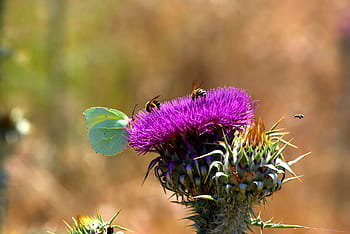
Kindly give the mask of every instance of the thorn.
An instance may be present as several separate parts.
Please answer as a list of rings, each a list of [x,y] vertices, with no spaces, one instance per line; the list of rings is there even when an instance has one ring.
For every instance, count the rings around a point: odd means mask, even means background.
[[[283,115],[270,129],[270,131],[274,130],[278,125],[285,117]]]
[[[302,155],[293,160],[288,162],[288,166],[289,164],[290,166],[296,163],[305,157],[311,154],[311,152],[309,152],[307,153]]]

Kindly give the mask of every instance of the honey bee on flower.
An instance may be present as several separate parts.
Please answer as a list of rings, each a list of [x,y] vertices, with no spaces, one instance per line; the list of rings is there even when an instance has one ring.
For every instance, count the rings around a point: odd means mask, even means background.
[[[198,98],[201,97],[205,97],[207,92],[203,89],[199,87],[201,86],[203,82],[199,85],[198,84],[197,80],[194,80],[192,84],[192,86],[191,97],[193,101]]]
[[[151,112],[153,108],[155,108],[159,110],[160,108],[160,103],[157,99],[161,96],[159,95],[146,102],[145,107],[145,108],[147,112]]]

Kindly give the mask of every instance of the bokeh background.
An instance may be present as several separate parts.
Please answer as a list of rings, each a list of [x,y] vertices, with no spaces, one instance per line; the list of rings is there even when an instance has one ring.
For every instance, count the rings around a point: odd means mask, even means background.
[[[86,136],[87,132],[82,112],[90,106],[104,106],[118,109],[130,115],[135,104],[141,109],[147,100],[161,94],[160,102],[190,93],[193,80],[203,81],[203,87],[207,89],[226,85],[247,89],[253,98],[259,100],[257,113],[264,119],[268,127],[285,115],[281,126],[288,130],[293,141],[299,148],[285,151],[288,161],[312,150],[312,155],[304,159],[293,168],[299,174],[304,175],[302,183],[296,181],[288,183],[263,206],[255,207],[265,220],[271,218],[275,221],[331,230],[315,230],[310,229],[274,230],[265,229],[263,233],[330,233],[334,230],[350,231],[350,80],[350,2],[345,0],[288,0],[284,1],[258,0],[239,1],[235,0],[106,0],[102,1],[52,0],[0,0],[0,39],[1,43],[0,78],[0,104],[5,108],[19,107],[31,124],[31,131],[1,165],[7,170],[8,180],[6,220],[3,225],[3,233],[44,233],[48,230],[57,233],[65,233],[63,220],[70,222],[75,214],[93,215],[98,211],[107,219],[121,209],[116,223],[143,234],[192,233],[190,222],[182,219],[187,215],[185,208],[170,202],[170,193],[164,193],[153,175],[141,186],[148,164],[155,155],[139,155],[128,149],[116,157],[98,156],[90,146]],[[302,112],[306,118],[299,120],[292,116]]]

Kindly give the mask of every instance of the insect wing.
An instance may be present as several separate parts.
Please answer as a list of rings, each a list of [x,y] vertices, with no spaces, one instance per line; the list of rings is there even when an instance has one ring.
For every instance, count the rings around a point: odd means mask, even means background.
[[[199,86],[198,85],[198,81],[196,80],[195,79],[192,83],[192,92],[198,88]]]
[[[88,129],[88,138],[90,143],[95,151],[102,154],[109,155],[115,155],[121,152],[126,146],[128,142],[128,132],[124,129],[127,125],[129,121],[128,116],[122,112],[112,109],[108,108],[96,107],[87,109],[84,113]]]
[[[128,134],[124,127],[129,123],[124,120],[120,120],[110,119],[97,124],[91,129],[89,130],[88,137],[90,143],[97,153],[108,155],[115,155],[121,152],[126,146],[128,142]]]
[[[88,109],[84,112],[84,115],[87,123],[87,127],[90,129],[91,128],[95,125],[107,119],[122,119],[128,121],[128,116],[122,112],[120,111],[109,108],[97,107],[93,107]]]
[[[199,85],[198,80],[193,80],[192,85],[192,92],[195,90],[199,88],[203,85],[203,81],[202,80],[200,84]]]

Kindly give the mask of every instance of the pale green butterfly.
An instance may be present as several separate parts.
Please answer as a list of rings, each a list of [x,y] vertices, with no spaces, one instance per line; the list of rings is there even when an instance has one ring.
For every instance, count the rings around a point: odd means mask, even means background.
[[[88,138],[91,145],[96,152],[106,155],[115,155],[121,152],[126,146],[128,142],[128,133],[125,129],[129,122],[129,119],[127,115],[120,111],[109,108],[97,107],[91,107],[83,113],[85,117],[88,130]]]

